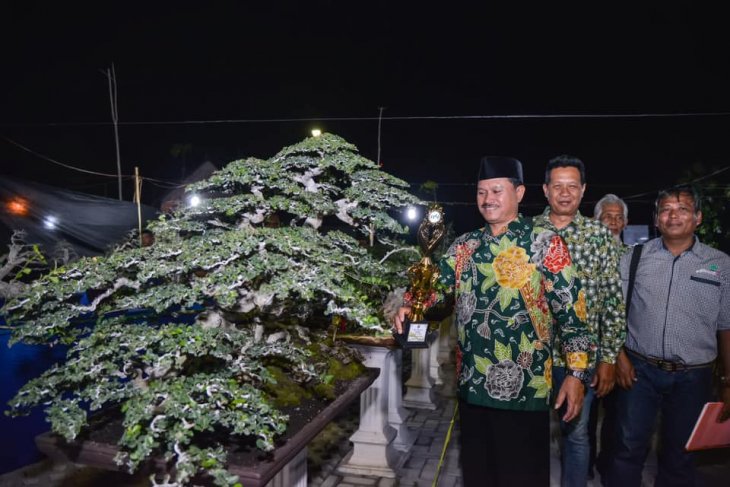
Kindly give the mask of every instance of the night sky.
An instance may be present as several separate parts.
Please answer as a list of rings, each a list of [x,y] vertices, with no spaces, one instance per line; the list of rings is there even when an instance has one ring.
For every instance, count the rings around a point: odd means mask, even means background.
[[[540,188],[547,159],[566,152],[582,158],[587,165],[588,187],[583,212],[592,215],[592,203],[608,191],[630,198],[632,223],[647,223],[655,190],[677,183],[694,163],[708,171],[730,166],[727,146],[730,106],[730,33],[720,12],[666,2],[653,8],[634,2],[630,9],[561,6],[478,8],[467,2],[450,2],[426,9],[424,2],[329,2],[116,2],[97,2],[97,7],[71,7],[66,3],[5,2],[0,18],[3,65],[0,92],[0,173],[116,198],[116,179],[86,175],[57,167],[8,143],[7,138],[58,161],[95,171],[116,173],[107,81],[101,71],[116,65],[123,173],[131,174],[138,165],[143,176],[178,182],[205,159],[219,166],[239,157],[271,157],[282,147],[301,141],[315,127],[343,136],[371,160],[377,158],[378,108],[383,107],[381,160],[384,169],[418,186],[427,179],[439,182],[439,200],[465,204],[447,206],[447,213],[465,230],[480,220],[472,202],[478,159],[485,154],[514,156],[524,161],[528,192],[523,210],[530,215],[540,211],[545,201]],[[671,114],[708,112],[721,114],[667,118],[395,119],[399,117],[430,117],[494,115]],[[149,182],[143,189],[143,201],[153,205],[166,190]],[[176,123],[176,121],[254,120],[234,123]],[[173,147],[188,148],[183,156],[173,157]],[[125,182],[125,199],[131,199],[132,183]],[[320,121],[255,121],[294,118]],[[730,182],[729,170],[720,176]]]

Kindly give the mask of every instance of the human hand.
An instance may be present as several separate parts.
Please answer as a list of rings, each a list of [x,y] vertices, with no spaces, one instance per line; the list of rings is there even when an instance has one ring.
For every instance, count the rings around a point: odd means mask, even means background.
[[[622,349],[617,356],[616,367],[616,380],[619,386],[625,389],[630,389],[637,380],[635,371],[633,365],[625,351]]]
[[[403,322],[405,321],[406,317],[410,316],[411,312],[411,307],[401,307],[398,311],[394,317],[393,321],[393,325],[397,334],[403,334]]]
[[[597,368],[590,386],[595,389],[597,397],[603,397],[609,393],[614,388],[616,381],[616,365],[603,362],[600,362]]]
[[[567,400],[566,412],[561,419],[567,423],[579,415],[583,405],[584,393],[584,387],[582,382],[574,376],[567,375],[558,393],[554,407],[557,411]]]

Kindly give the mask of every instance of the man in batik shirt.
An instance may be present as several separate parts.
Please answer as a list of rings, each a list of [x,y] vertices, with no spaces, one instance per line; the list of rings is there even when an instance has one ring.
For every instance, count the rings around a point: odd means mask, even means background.
[[[490,485],[549,486],[549,409],[552,385],[552,346],[555,326],[563,338],[561,351],[568,359],[570,374],[557,394],[555,405],[568,421],[579,414],[584,394],[583,379],[592,342],[581,316],[585,314],[585,304],[566,244],[556,233],[545,230],[536,233],[530,222],[518,215],[518,205],[525,192],[521,164],[516,158],[484,157],[481,163],[477,192],[477,205],[488,226],[458,237],[439,264],[440,271],[438,301],[454,296],[459,345],[457,362],[462,474],[465,487]],[[411,308],[403,307],[394,321],[395,329],[402,333],[402,321]]]
[[[625,340],[625,312],[621,290],[618,264],[621,253],[612,233],[598,221],[583,217],[578,209],[586,187],[584,163],[579,159],[569,156],[559,156],[549,162],[546,169],[543,190],[549,205],[542,214],[533,219],[537,231],[547,230],[557,233],[566,241],[573,260],[573,266],[583,286],[579,296],[582,306],[578,311],[582,319],[587,319],[588,329],[598,342],[598,353],[590,353],[590,386],[586,392],[581,415],[570,422],[561,421],[562,440],[561,471],[561,486],[566,487],[585,487],[592,470],[592,465],[595,458],[595,424],[591,432],[589,419],[596,404],[595,398],[605,396],[614,388],[616,373],[615,368],[616,358]],[[566,374],[566,364],[559,353],[554,353],[554,375],[556,386],[560,386]],[[556,351],[563,337],[559,333],[556,338]]]

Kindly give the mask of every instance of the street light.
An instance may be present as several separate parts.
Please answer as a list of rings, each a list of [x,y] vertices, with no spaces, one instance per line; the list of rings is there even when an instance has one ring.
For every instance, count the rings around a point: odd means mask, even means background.
[[[189,202],[190,206],[195,207],[197,207],[201,202],[201,198],[197,195],[192,195],[189,200]]]
[[[312,136],[314,137],[318,137],[322,135],[322,131],[319,129],[313,129],[311,132]]]
[[[28,201],[23,198],[19,197],[13,197],[7,204],[7,209],[10,214],[20,216],[27,216],[29,211],[29,206]]]

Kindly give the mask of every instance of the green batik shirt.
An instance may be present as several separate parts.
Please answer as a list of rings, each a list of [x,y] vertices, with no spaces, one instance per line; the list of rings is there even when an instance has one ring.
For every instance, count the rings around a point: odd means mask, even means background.
[[[471,404],[503,409],[531,411],[548,409],[552,384],[552,360],[553,326],[558,326],[563,339],[562,348],[572,369],[583,370],[587,367],[588,352],[593,345],[585,324],[579,317],[581,308],[580,285],[572,266],[566,244],[556,233],[545,230],[536,233],[531,224],[520,216],[508,225],[504,233],[493,237],[488,226],[463,235],[456,239],[439,263],[438,301],[451,294],[455,300],[455,321],[458,332],[457,368],[459,397]]]
[[[563,238],[568,246],[577,275],[581,282],[587,305],[587,320],[588,328],[598,345],[598,354],[591,353],[589,359],[589,368],[595,368],[598,358],[602,362],[614,364],[618,353],[623,345],[626,337],[625,309],[618,264],[623,251],[607,227],[598,221],[584,217],[578,212],[572,222],[558,231],[549,218],[551,208],[547,207],[542,214],[533,219],[533,225],[538,229],[545,229],[555,232]],[[553,354],[554,366],[565,366],[564,362],[559,355]],[[556,338],[556,350],[562,337],[558,334]]]

